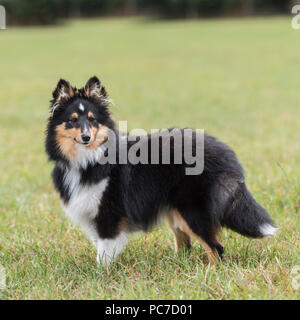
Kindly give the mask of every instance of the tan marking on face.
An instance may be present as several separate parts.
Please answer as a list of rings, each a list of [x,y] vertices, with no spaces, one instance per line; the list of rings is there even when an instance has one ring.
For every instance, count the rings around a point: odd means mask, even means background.
[[[68,160],[72,160],[76,155],[76,146],[75,148],[76,143],[75,139],[80,142],[81,136],[81,132],[80,128],[76,128],[66,129],[65,127],[65,123],[62,123],[56,127],[56,139],[57,145],[62,153]]]
[[[200,241],[200,242],[204,248],[208,256],[209,260],[212,265],[215,265],[216,263],[219,259],[217,254],[201,237],[193,232],[190,228],[187,223],[183,218],[180,213],[176,210],[175,209],[172,213],[174,221],[176,221],[176,222],[180,227],[188,236],[193,237]]]
[[[88,112],[88,117],[91,118],[95,118],[94,114],[92,112]]]
[[[95,149],[107,141],[109,128],[103,125],[99,124],[97,128],[94,127],[90,128],[91,139],[92,143],[87,147],[93,150],[94,149]]]
[[[78,119],[78,114],[76,113],[72,113],[71,117],[77,119]]]

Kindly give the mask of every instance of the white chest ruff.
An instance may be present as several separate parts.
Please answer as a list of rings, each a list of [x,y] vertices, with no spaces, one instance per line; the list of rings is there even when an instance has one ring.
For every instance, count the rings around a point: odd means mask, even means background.
[[[106,190],[110,178],[106,178],[95,184],[89,185],[84,185],[80,184],[80,174],[77,168],[70,168],[66,173],[64,177],[64,185],[69,188],[71,196],[68,203],[62,203],[62,206],[65,211],[67,215],[74,223],[83,227],[87,233],[91,233],[91,225],[93,220],[98,213],[104,191]]]

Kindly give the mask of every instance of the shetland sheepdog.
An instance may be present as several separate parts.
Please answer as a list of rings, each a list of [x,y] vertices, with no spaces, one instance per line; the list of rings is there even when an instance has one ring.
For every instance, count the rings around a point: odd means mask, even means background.
[[[52,174],[54,185],[60,196],[62,206],[69,218],[75,223],[81,226],[96,248],[98,264],[108,265],[121,253],[127,242],[129,233],[140,230],[147,231],[164,217],[174,234],[176,251],[185,246],[191,248],[191,236],[201,242],[212,264],[222,258],[224,249],[217,236],[222,227],[227,227],[245,236],[256,238],[272,235],[278,230],[266,210],[255,200],[246,186],[243,170],[234,153],[229,147],[215,138],[205,134],[203,138],[203,169],[200,175],[186,175],[186,168],[192,166],[184,161],[177,163],[171,155],[169,164],[161,163],[164,146],[161,142],[158,149],[159,159],[158,163],[126,163],[118,161],[111,163],[102,161],[111,145],[109,132],[114,133],[117,138],[121,135],[111,117],[109,107],[110,100],[104,87],[97,77],[91,77],[83,88],[77,89],[71,86],[69,82],[61,79],[53,92],[46,134],[46,152],[55,165]],[[151,143],[158,135],[152,134],[135,137],[151,154]],[[197,144],[196,134],[193,130],[189,141],[182,139],[179,148],[183,149],[189,143],[194,151]],[[128,149],[134,144],[128,135],[123,135],[120,140]],[[175,147],[174,139],[170,140],[171,149]],[[117,160],[119,156],[119,151],[116,147]]]

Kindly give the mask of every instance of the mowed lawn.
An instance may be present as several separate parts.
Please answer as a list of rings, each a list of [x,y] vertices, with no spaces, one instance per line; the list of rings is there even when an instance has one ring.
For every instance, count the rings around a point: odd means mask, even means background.
[[[292,268],[300,264],[299,248],[300,210],[300,79],[299,71],[300,31],[292,30],[289,17],[273,18],[162,22],[139,19],[113,19],[74,21],[63,26],[38,28],[10,28],[0,32],[0,263],[6,269],[6,290],[0,290],[0,298],[5,299],[294,299],[300,299],[300,290],[293,284]],[[260,240],[251,240],[228,230],[223,230],[221,236],[226,251],[223,263],[214,268],[207,263],[203,248],[195,241],[191,253],[184,250],[176,255],[173,249],[173,236],[165,225],[147,234],[135,234],[109,273],[97,267],[95,250],[82,231],[70,223],[61,209],[58,195],[54,190],[50,176],[52,166],[44,152],[44,134],[51,94],[59,78],[65,78],[80,87],[93,75],[100,76],[115,104],[110,107],[116,120],[128,120],[128,128],[143,128],[190,127],[203,129],[227,143],[235,150],[245,170],[248,187],[281,228],[276,237]]]

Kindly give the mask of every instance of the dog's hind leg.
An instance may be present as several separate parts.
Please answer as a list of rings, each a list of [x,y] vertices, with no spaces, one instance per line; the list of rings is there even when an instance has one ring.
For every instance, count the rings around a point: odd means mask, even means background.
[[[215,228],[200,216],[199,213],[195,212],[192,210],[185,209],[180,212],[175,210],[173,213],[173,218],[180,227],[189,237],[193,237],[200,241],[206,252],[209,260],[211,264],[216,264],[222,256],[224,250],[222,245],[219,242],[217,238],[217,229]],[[194,213],[191,215],[192,211]]]
[[[183,231],[176,221],[173,215],[169,215],[167,218],[167,222],[170,228],[173,232],[174,234],[175,248],[175,252],[179,252],[178,251],[184,244],[189,250],[191,247],[191,240],[189,235]]]

